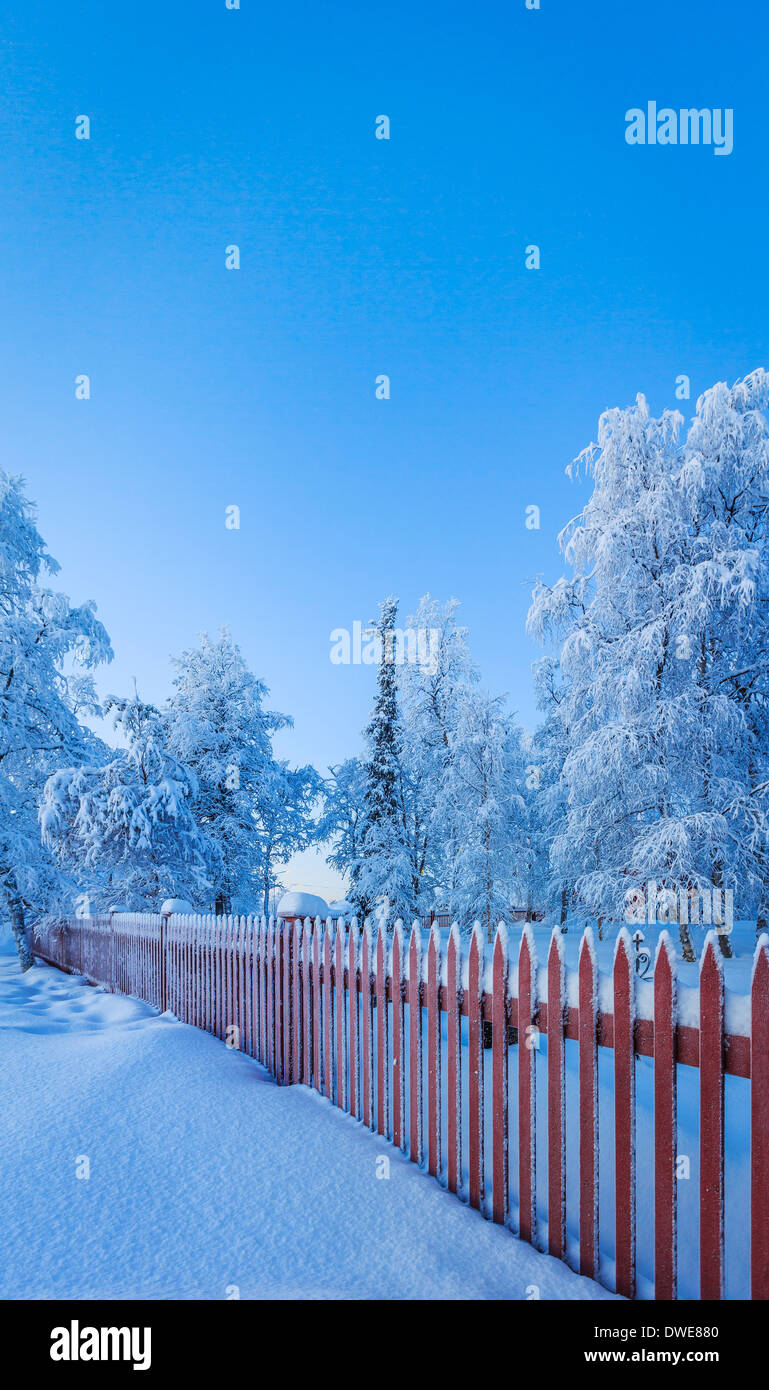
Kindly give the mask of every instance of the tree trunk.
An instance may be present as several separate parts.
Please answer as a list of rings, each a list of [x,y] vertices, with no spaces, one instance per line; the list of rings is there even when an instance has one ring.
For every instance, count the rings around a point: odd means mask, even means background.
[[[696,959],[688,924],[679,920],[679,932],[684,959],[690,963],[695,963]]]
[[[559,925],[562,933],[566,930],[566,926],[568,911],[568,890],[566,885],[563,885],[561,891],[560,921]]]
[[[768,929],[767,920],[767,913],[768,909],[766,903],[762,902],[758,909],[756,921],[756,940],[758,940],[762,934],[766,933]]]
[[[725,924],[723,921],[720,927],[714,920],[713,924],[716,928],[718,940],[722,955],[726,958],[732,958],[733,954],[728,934],[723,928]],[[713,887],[719,889],[720,900],[725,903],[723,884],[723,867],[720,861],[717,861],[714,867],[713,878]],[[713,903],[715,908],[715,893],[713,893]],[[712,916],[715,920],[715,910]]]
[[[24,906],[13,873],[5,875],[5,894],[10,916],[12,929],[22,971],[26,971],[34,965],[34,958],[25,921]]]

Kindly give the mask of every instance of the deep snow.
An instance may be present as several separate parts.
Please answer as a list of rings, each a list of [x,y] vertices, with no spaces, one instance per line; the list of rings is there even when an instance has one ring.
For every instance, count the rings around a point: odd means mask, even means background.
[[[304,1087],[278,1088],[258,1063],[134,999],[113,996],[43,965],[22,976],[8,942],[0,942],[0,1104],[3,1122],[0,1216],[0,1298],[415,1298],[606,1299],[613,1295],[485,1221],[405,1160],[396,1150]],[[376,1176],[389,1159],[389,1180]],[[91,1176],[78,1178],[87,1158]]]

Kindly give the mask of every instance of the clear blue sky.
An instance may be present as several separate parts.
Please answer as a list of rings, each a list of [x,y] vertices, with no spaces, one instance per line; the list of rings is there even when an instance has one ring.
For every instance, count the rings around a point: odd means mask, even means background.
[[[527,725],[535,721],[525,620],[532,578],[561,572],[555,536],[586,496],[562,469],[593,436],[600,410],[646,392],[655,411],[675,404],[675,377],[689,374],[693,393],[768,363],[767,330],[767,10],[757,3],[543,0],[540,12],[507,3],[264,4],[246,0],[233,12],[220,0],[137,0],[130,5],[9,0],[0,28],[2,152],[0,210],[3,467],[23,474],[71,598],[95,598],[117,653],[101,689],[125,691],[134,675],[145,698],[160,700],[169,692],[169,656],[225,622],[296,727],[279,751],[322,767],[356,751],[373,690],[372,668],[331,665],[329,631],[371,618],[385,593],[398,593],[408,613],[423,592],[459,597],[486,685],[507,692]],[[734,153],[720,158],[709,147],[628,147],[625,110],[653,101],[673,107],[734,108]],[[91,117],[91,141],[75,140],[75,116]],[[391,400],[374,399],[377,374],[391,376]],[[241,270],[225,270],[225,246],[240,245]],[[75,400],[77,374],[91,376],[92,399]],[[542,270],[526,271],[524,249],[539,244]],[[241,530],[225,529],[225,507],[241,507]],[[525,507],[541,507],[541,530],[525,529]],[[391,140],[375,139],[377,115],[391,117]]]

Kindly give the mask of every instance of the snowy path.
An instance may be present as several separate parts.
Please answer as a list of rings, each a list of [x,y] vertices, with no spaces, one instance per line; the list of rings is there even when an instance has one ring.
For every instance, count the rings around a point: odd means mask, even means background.
[[[304,1087],[278,1088],[258,1064],[137,1001],[112,996],[44,966],[22,975],[6,944],[0,942],[0,1103],[2,1150],[0,1213],[0,1297],[228,1298],[344,1298],[512,1298],[601,1299],[613,1296],[469,1211],[384,1143]],[[390,1180],[376,1177],[383,1156],[390,1160]],[[88,1180],[76,1176],[86,1157],[91,1167]]]

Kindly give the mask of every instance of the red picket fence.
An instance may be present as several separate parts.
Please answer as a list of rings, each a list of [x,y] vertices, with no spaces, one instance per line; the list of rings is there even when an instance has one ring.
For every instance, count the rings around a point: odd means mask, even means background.
[[[41,931],[36,950],[43,959],[113,990],[136,995],[245,1051],[271,1071],[279,1084],[305,1083],[375,1131],[476,1208],[531,1243],[542,1245],[541,1206],[537,1190],[537,1055],[545,1053],[546,1102],[539,1158],[546,1156],[546,1250],[564,1260],[567,1256],[565,1045],[572,1039],[578,1046],[578,1263],[580,1274],[600,1279],[599,1162],[605,1135],[599,1132],[599,1049],[613,1049],[613,1250],[616,1291],[632,1299],[636,1293],[636,1057],[653,1057],[654,1297],[677,1298],[677,1082],[679,1065],[699,1068],[699,1283],[701,1299],[720,1299],[724,1292],[724,1075],[748,1078],[750,1085],[750,1284],[752,1299],[769,1299],[769,943],[762,937],[752,972],[750,1037],[725,1034],[723,981],[715,938],[709,937],[700,968],[698,1028],[678,1023],[673,952],[663,937],[653,972],[653,1019],[636,1016],[632,946],[625,931],[617,939],[611,984],[612,1012],[599,1009],[599,979],[591,932],[584,932],[569,1002],[561,936],[554,932],[547,957],[543,998],[532,931],[525,927],[513,962],[504,925],[497,929],[488,973],[482,933],[476,928],[464,961],[458,932],[451,930],[444,956],[440,931],[432,929],[426,952],[417,925],[406,942],[400,926],[375,938],[352,923],[118,914],[73,920]],[[511,1156],[511,1133],[517,1137],[517,1171]],[[516,1176],[517,1208],[511,1202],[511,1175]]]

